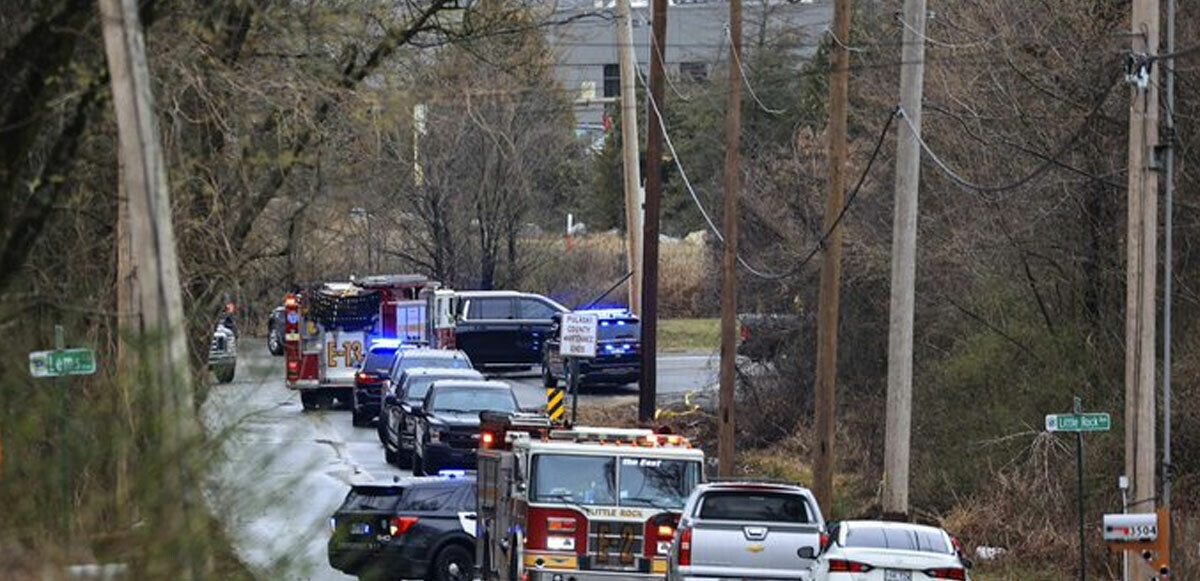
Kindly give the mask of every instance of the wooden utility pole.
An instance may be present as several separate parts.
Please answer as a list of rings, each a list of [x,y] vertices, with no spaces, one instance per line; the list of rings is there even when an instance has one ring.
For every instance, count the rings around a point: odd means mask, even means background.
[[[654,0],[653,5],[649,88],[651,105],[648,112],[646,167],[645,208],[643,213],[641,307],[641,379],[639,403],[639,423],[645,426],[653,422],[656,407],[657,302],[661,181],[660,165],[663,135],[660,116],[665,110],[664,79],[665,65],[667,0]]]
[[[1155,385],[1157,229],[1157,203],[1158,177],[1154,162],[1154,149],[1158,144],[1159,103],[1157,66],[1151,57],[1157,52],[1159,40],[1159,0],[1133,0],[1131,31],[1133,63],[1129,124],[1126,343],[1125,469],[1131,484],[1132,512],[1154,512],[1156,489],[1155,485],[1156,451]]]
[[[121,429],[117,430],[115,445],[116,457],[114,495],[114,506],[120,525],[130,525],[134,520],[129,512],[130,488],[130,457],[135,429],[132,408],[132,390],[135,385],[138,362],[135,351],[132,347],[132,340],[140,331],[140,311],[136,302],[139,284],[134,266],[134,249],[130,233],[128,195],[123,185],[125,168],[121,167],[118,188],[118,213],[116,229],[117,249],[116,289],[117,305],[117,362],[118,403]]]
[[[641,305],[642,269],[639,263],[642,256],[642,210],[640,170],[638,156],[639,143],[636,110],[635,63],[630,0],[617,0],[618,50],[620,73],[621,120],[626,222],[628,267],[633,274],[630,279],[628,297],[630,310],[639,316],[642,312]]]
[[[905,0],[904,4],[900,91],[902,113],[908,122],[901,123],[898,131],[891,283],[884,477],[882,502],[884,515],[907,521],[911,427],[915,266],[919,191],[920,147],[919,140],[922,111],[924,40],[926,17],[926,0]]]
[[[741,80],[738,67],[742,42],[742,13],[740,0],[729,0],[730,58],[728,62],[729,73],[725,128],[726,132],[724,179],[725,179],[721,311],[721,351],[719,381],[719,434],[718,445],[719,473],[721,477],[733,477],[735,451],[735,414],[737,315],[738,198],[740,187],[740,160],[739,155],[741,114]]]
[[[200,496],[187,450],[199,432],[194,413],[182,299],[166,172],[155,120],[150,77],[136,0],[99,0],[105,47],[109,65],[118,130],[122,185],[128,200],[129,233],[138,285],[133,302],[140,310],[146,361],[153,362],[151,372],[143,379],[158,392],[156,399],[162,403],[156,427],[161,437],[161,459],[179,464],[162,471],[159,489],[165,493],[155,508],[156,538],[167,544],[171,563],[158,563],[172,570],[172,575],[186,579],[206,577],[204,554],[192,543],[202,542],[204,531],[197,530],[196,505]]]
[[[838,333],[842,248],[842,228],[836,221],[844,204],[848,94],[848,47],[850,27],[850,0],[835,0],[833,33],[835,37],[834,41],[830,87],[830,114],[827,132],[830,175],[829,190],[824,221],[824,230],[829,233],[820,276],[815,384],[815,423],[817,443],[814,462],[814,493],[820,506],[832,507],[833,497],[834,446]]]
[[[1161,505],[1168,515],[1165,534],[1170,538],[1170,512],[1172,489],[1172,391],[1173,257],[1173,227],[1175,176],[1175,64],[1174,54],[1176,50],[1175,37],[1176,0],[1167,0],[1166,33],[1166,51],[1169,56],[1165,60],[1166,73],[1165,86],[1166,117],[1165,122],[1167,137],[1164,168],[1164,244],[1163,335],[1163,357],[1162,361],[1163,401],[1162,417],[1163,421],[1162,439],[1163,443],[1161,482]],[[1166,561],[1171,562],[1171,545],[1168,541],[1165,545],[1167,550]]]

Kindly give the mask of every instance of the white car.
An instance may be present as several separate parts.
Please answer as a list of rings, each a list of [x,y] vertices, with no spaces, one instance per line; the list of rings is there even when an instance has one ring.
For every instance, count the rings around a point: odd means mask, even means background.
[[[869,521],[843,521],[830,524],[828,536],[822,540],[822,551],[814,566],[814,579],[820,581],[907,581],[952,580],[969,581],[970,562],[963,559],[957,542],[943,530],[936,527],[895,522]]]

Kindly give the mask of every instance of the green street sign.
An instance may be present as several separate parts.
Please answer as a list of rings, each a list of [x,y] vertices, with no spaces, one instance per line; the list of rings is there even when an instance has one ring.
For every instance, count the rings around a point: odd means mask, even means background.
[[[1111,430],[1111,419],[1109,413],[1080,413],[1078,414],[1049,414],[1045,416],[1046,431],[1053,432],[1102,432]]]
[[[90,375],[95,373],[97,368],[94,350],[85,348],[30,352],[29,358],[31,375],[36,378],[65,376],[70,375]]]

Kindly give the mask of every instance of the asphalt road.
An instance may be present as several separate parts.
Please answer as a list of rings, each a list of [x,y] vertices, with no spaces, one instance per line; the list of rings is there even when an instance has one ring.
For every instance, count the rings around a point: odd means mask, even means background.
[[[303,412],[297,394],[284,387],[282,358],[269,356],[261,340],[247,339],[240,342],[239,366],[234,383],[215,386],[201,412],[208,434],[222,443],[205,487],[208,503],[222,523],[240,557],[259,577],[278,579],[350,579],[328,566],[325,547],[329,536],[328,519],[340,503],[352,482],[386,481],[410,474],[385,463],[375,428],[353,428],[348,411]],[[658,362],[659,403],[673,401],[689,391],[706,389],[716,381],[717,357],[705,355],[662,355]],[[522,407],[535,408],[545,403],[538,371],[499,376],[513,384]],[[636,404],[637,386],[593,388],[581,392],[581,406],[596,402]]]

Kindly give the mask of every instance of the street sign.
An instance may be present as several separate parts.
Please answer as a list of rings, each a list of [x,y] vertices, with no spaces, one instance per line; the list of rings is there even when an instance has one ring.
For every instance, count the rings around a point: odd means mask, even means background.
[[[596,357],[596,345],[598,318],[594,313],[565,313],[562,318],[562,322],[560,330],[560,355],[565,357],[592,358]]]
[[[95,373],[97,368],[94,350],[86,348],[78,348],[49,351],[37,351],[29,353],[29,362],[31,375],[36,378],[53,377],[72,375],[90,375]]]
[[[1045,418],[1046,431],[1053,432],[1102,432],[1111,430],[1111,419],[1109,413],[1078,413],[1076,414],[1048,414]]]

